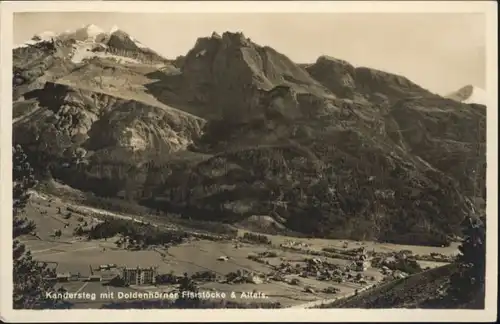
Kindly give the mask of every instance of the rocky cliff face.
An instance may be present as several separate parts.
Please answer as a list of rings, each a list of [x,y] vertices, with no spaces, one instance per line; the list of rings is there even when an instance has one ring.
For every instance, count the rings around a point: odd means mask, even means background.
[[[84,90],[57,83],[47,83],[43,89],[26,94],[28,100],[36,102],[37,111],[21,117],[14,126],[14,135],[16,142],[24,146],[36,155],[58,160],[58,168],[54,165],[56,173],[62,175],[65,180],[78,187],[74,180],[78,179],[88,183],[87,177],[92,178],[96,184],[100,180],[113,183],[117,191],[121,190],[118,184],[134,174],[127,174],[129,168],[137,168],[151,160],[161,161],[167,159],[170,154],[184,150],[202,133],[203,119],[169,107],[150,105],[140,101],[130,100],[91,90]],[[76,161],[74,153],[82,149],[87,155]],[[43,149],[45,154],[39,154]],[[38,165],[44,161],[38,161]]]
[[[52,174],[73,186],[105,195],[119,195],[191,217],[237,222],[251,215],[280,215],[288,228],[314,236],[385,240],[393,242],[442,245],[457,231],[463,215],[472,212],[474,198],[485,198],[485,106],[463,104],[431,93],[404,77],[363,67],[354,67],[347,62],[323,56],[310,66],[300,66],[272,48],[259,46],[240,33],[228,33],[198,39],[194,47],[185,56],[164,64],[113,60],[106,56],[97,56],[74,63],[63,55],[63,44],[49,45],[50,49],[28,48],[30,60],[18,51],[15,67],[18,92],[23,94],[15,104],[14,139],[37,156],[49,158]],[[98,43],[125,51],[137,51],[143,46],[131,37],[116,31]],[[47,167],[40,158],[37,165]]]
[[[211,37],[198,39],[193,49],[188,53],[183,61],[182,70],[182,90],[187,100],[193,102],[217,109],[214,116],[242,120],[261,113],[260,96],[262,90],[267,91],[281,85],[285,85],[298,92],[311,93],[318,95],[333,96],[329,91],[316,81],[303,69],[299,67],[285,56],[268,47],[262,47],[252,42],[240,33],[231,33],[227,32],[220,36],[214,33]]]
[[[69,73],[74,68],[74,64],[70,60],[66,59],[71,51],[71,42],[60,42],[56,44],[48,41],[42,41],[29,46],[15,48],[13,52],[13,99],[16,100],[22,97],[24,93],[44,87],[45,82],[51,82]]]
[[[486,152],[486,110],[484,106],[473,107],[466,104],[458,104],[450,99],[440,98],[432,99],[420,99],[404,100],[393,106],[389,115],[398,124],[396,132],[401,138],[401,144],[410,153],[421,158],[437,169],[457,180],[465,194],[485,198]]]
[[[435,95],[404,77],[397,75],[365,67],[356,67],[345,61],[326,56],[320,56],[314,64],[308,66],[306,69],[314,78],[318,80],[330,90],[342,98],[346,98],[360,100],[361,96],[375,103],[388,104],[392,104],[400,99],[414,96],[421,97],[437,97]]]
[[[326,56],[320,56],[314,64],[310,65],[305,69],[317,80],[318,80],[331,91],[340,97],[353,99],[356,90],[355,73],[355,68],[349,63],[345,61]]]

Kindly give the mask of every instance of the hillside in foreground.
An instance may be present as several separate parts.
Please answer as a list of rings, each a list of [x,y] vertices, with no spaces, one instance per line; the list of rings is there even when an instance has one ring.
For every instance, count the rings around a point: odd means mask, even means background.
[[[14,87],[13,124],[14,142],[25,147],[40,175],[54,177],[74,187],[103,196],[123,198],[191,218],[240,224],[253,215],[269,215],[282,227],[314,237],[346,238],[441,246],[459,234],[459,224],[465,214],[483,208],[475,203],[485,198],[485,133],[486,110],[484,106],[464,103],[434,94],[402,76],[363,67],[354,67],[346,62],[323,56],[312,65],[300,66],[273,48],[256,44],[239,32],[199,38],[186,56],[173,61],[163,58],[122,31],[91,33],[87,31],[40,40],[14,50]]]
[[[352,297],[340,300],[331,304],[321,306],[320,308],[366,308],[370,309],[377,308],[412,308],[435,309],[449,308],[468,309],[483,309],[482,301],[485,295],[479,297],[464,304],[456,305],[447,299],[444,293],[449,283],[449,278],[456,270],[456,264],[451,264],[413,275],[407,278],[397,280],[368,290]]]

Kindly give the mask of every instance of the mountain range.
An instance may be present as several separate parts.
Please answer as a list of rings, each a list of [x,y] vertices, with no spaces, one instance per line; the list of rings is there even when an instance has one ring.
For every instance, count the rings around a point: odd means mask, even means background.
[[[284,228],[307,236],[364,239],[413,244],[440,245],[449,243],[459,232],[460,222],[467,213],[484,213],[486,160],[486,107],[479,88],[467,86],[448,96],[437,95],[402,76],[365,67],[355,67],[348,62],[324,55],[311,64],[298,64],[272,47],[258,45],[241,33],[229,32],[198,38],[189,52],[174,59],[165,58],[117,27],[105,32],[94,24],[59,34],[43,32],[13,49],[13,142],[23,145],[40,175],[53,177],[75,188],[103,196],[118,197],[192,218],[237,224],[254,215],[270,215]]]

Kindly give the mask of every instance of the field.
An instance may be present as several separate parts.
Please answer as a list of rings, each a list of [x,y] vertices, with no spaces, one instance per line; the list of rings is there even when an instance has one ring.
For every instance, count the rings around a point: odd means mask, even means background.
[[[310,239],[266,235],[270,240],[270,244],[260,244],[245,242],[238,239],[220,241],[192,239],[182,244],[168,248],[158,247],[136,251],[121,249],[115,244],[116,238],[89,241],[73,235],[73,230],[81,224],[96,224],[102,216],[96,217],[97,210],[68,204],[55,197],[34,194],[26,210],[26,217],[35,221],[37,228],[37,237],[31,236],[22,239],[36,259],[53,265],[58,273],[78,273],[84,278],[92,274],[101,274],[104,279],[113,277],[114,273],[102,273],[97,270],[99,265],[112,263],[120,267],[157,266],[159,274],[173,273],[179,276],[185,273],[192,275],[197,272],[210,271],[216,274],[217,279],[209,282],[199,282],[200,290],[231,294],[236,293],[233,301],[245,303],[252,302],[278,302],[284,307],[299,307],[313,301],[330,299],[352,294],[356,290],[368,287],[381,282],[385,277],[378,268],[369,268],[364,271],[344,270],[352,261],[324,256],[315,256],[314,252],[321,252],[323,248],[350,249],[363,247],[367,250],[382,252],[398,251],[407,249],[419,254],[435,252],[450,255],[456,253],[456,247],[437,248],[336,240]],[[176,287],[167,285],[120,288],[112,287],[100,282],[77,282],[61,283],[68,292],[95,293],[95,300],[71,300],[76,308],[98,308],[114,299],[112,298],[99,299],[101,292],[115,291],[115,302],[118,291],[171,291]],[[230,273],[235,273],[239,271],[263,279],[255,282],[249,281],[227,282],[223,279]],[[319,273],[339,271],[348,279],[340,281],[318,279]],[[240,297],[241,292],[259,292],[265,294],[265,298],[249,299]],[[290,241],[294,241],[293,245],[301,247],[295,250],[285,249],[282,245],[290,245]],[[119,215],[107,212],[108,217],[130,218],[130,215]],[[426,267],[435,267],[443,264],[423,261]],[[57,230],[61,230],[61,236],[56,238],[53,234]],[[240,239],[247,230],[238,229]],[[248,257],[261,254],[257,261]],[[310,262],[313,258],[319,259],[315,265]],[[327,288],[335,288],[337,291],[323,291]],[[228,257],[225,261],[217,260],[221,257]],[[280,272],[281,279],[273,278]],[[275,270],[284,264],[282,271]],[[309,275],[301,275],[305,270]],[[132,217],[138,221],[140,217]]]

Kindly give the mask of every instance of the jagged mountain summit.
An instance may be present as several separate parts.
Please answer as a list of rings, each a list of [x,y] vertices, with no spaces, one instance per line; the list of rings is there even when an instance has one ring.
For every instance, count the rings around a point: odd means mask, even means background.
[[[95,41],[99,35],[104,35],[112,33],[107,33],[99,27],[92,24],[88,24],[74,30],[68,30],[61,33],[57,33],[50,31],[45,31],[41,33],[36,34],[28,41],[24,43],[13,47],[15,48],[28,46],[33,45],[38,42],[50,41],[55,40],[63,40],[72,39],[76,41]]]
[[[77,29],[73,31],[67,31],[55,36],[56,38],[61,40],[68,39],[73,39],[77,41],[97,41],[101,35],[102,38],[107,34],[104,30],[97,26],[93,24],[89,24]]]
[[[50,31],[46,31],[35,35],[29,40],[20,45],[14,46],[14,50],[48,42],[56,42],[59,44],[71,44],[72,48],[71,55],[76,63],[80,62],[82,59],[91,58],[103,53],[112,55],[117,53],[120,56],[137,56],[141,55],[157,62],[164,62],[165,60],[162,56],[146,46],[124,31],[114,25],[108,32],[93,24],[88,24],[74,30],[68,30],[58,34]]]
[[[197,39],[189,53],[174,60],[159,57],[131,36],[117,28],[103,33],[92,26],[72,37],[34,43],[13,50],[14,141],[38,159],[32,162],[38,170],[76,188],[106,196],[118,196],[188,217],[242,224],[253,215],[271,215],[284,228],[312,236],[342,238],[371,239],[401,243],[441,245],[458,233],[462,216],[475,208],[475,202],[485,198],[485,110],[432,93],[405,77],[365,67],[354,67],[349,63],[322,54],[313,65],[298,65],[277,49],[257,44],[240,32],[227,32]]]
[[[477,104],[486,106],[488,100],[488,96],[485,90],[475,86],[471,85],[467,85],[452,93],[447,96],[449,98],[461,102],[469,104]]]
[[[389,73],[382,71],[364,67],[355,67],[348,62],[328,56],[324,55],[319,57],[315,63],[304,67],[314,78],[318,80],[334,93],[345,98],[360,99],[360,94],[372,102],[383,103],[387,103],[411,96],[418,97],[435,97],[434,94],[411,81],[406,77]]]

